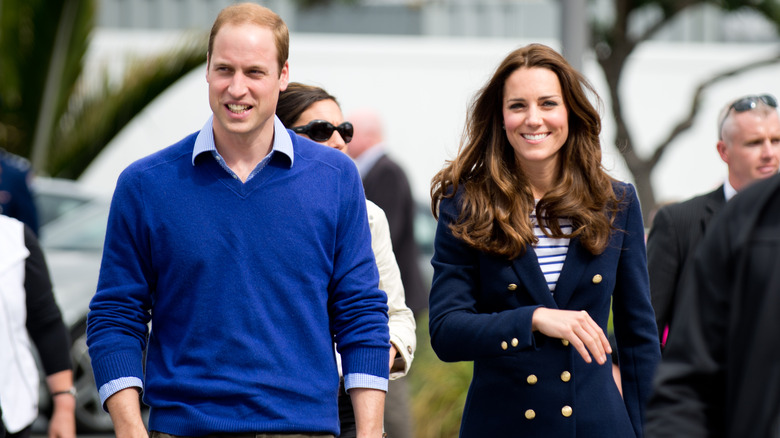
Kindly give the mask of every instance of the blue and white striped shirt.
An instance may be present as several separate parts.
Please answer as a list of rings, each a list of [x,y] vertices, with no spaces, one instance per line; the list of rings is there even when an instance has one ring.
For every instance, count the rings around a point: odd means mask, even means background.
[[[570,239],[568,238],[551,238],[546,236],[538,223],[535,212],[533,212],[530,217],[534,228],[534,234],[538,241],[533,247],[537,256],[541,269],[550,290],[553,294],[565,261]],[[569,235],[573,229],[570,219],[562,218],[559,222],[562,232]]]

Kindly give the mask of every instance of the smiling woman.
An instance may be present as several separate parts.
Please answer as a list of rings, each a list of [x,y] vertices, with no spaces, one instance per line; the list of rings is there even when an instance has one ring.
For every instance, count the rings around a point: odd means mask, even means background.
[[[467,129],[459,154],[434,177],[431,185],[432,209],[438,220],[432,262],[434,273],[430,296],[430,333],[433,350],[443,361],[475,361],[474,372],[463,415],[460,437],[511,437],[522,431],[524,436],[620,437],[641,436],[645,401],[650,392],[653,371],[660,355],[649,293],[641,212],[633,186],[612,180],[601,166],[600,119],[585,92],[595,93],[589,83],[556,52],[543,45],[530,45],[511,52],[477,95],[467,119]],[[612,302],[624,392],[622,397],[612,375],[611,347],[606,336]],[[517,411],[524,415],[518,423]]]

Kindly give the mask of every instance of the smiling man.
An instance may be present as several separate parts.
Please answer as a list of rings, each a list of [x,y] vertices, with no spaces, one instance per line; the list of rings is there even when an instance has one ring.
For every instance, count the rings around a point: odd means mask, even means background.
[[[673,331],[672,323],[678,298],[678,291],[682,289],[686,273],[690,268],[692,257],[710,221],[736,193],[758,180],[765,179],[777,174],[780,163],[780,120],[777,109],[777,99],[773,96],[765,94],[748,96],[732,100],[721,110],[718,120],[718,136],[717,149],[721,158],[728,165],[728,176],[724,184],[712,192],[691,199],[685,202],[664,207],[657,212],[647,241],[648,263],[652,301],[662,346]]]
[[[98,288],[90,305],[87,342],[101,399],[113,419],[117,438],[149,436],[140,414],[139,391],[150,408],[149,428],[152,437],[184,436],[287,437],[337,436],[339,432],[338,407],[339,376],[332,350],[335,340],[341,353],[345,384],[353,400],[359,437],[382,436],[382,412],[388,375],[389,343],[386,296],[379,288],[361,181],[354,165],[346,155],[291,133],[274,115],[279,93],[288,83],[288,29],[272,10],[247,2],[226,7],[217,17],[209,37],[207,76],[212,116],[201,129],[173,145],[132,164],[120,175],[112,202]]]

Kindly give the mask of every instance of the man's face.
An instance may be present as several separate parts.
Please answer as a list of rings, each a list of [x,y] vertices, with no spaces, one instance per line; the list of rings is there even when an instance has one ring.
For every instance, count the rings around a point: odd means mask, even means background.
[[[780,163],[780,119],[776,110],[765,113],[753,110],[740,113],[732,113],[730,126],[724,130],[724,139],[718,142],[718,150],[723,161],[727,163],[729,171],[729,181],[734,188],[739,191],[755,181],[777,174]]]
[[[214,135],[218,145],[234,142],[250,142],[256,139],[261,132],[273,129],[273,120],[279,93],[286,88],[288,81],[288,68],[287,64],[279,71],[276,51],[272,30],[249,23],[236,25],[226,24],[216,34],[208,62],[207,81],[209,85],[209,102],[214,115]]]

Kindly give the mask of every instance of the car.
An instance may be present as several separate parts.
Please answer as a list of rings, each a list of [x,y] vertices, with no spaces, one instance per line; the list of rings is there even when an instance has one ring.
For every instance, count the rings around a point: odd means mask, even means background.
[[[84,204],[99,196],[97,192],[73,180],[58,178],[53,178],[37,176],[32,181],[31,188],[35,201],[38,217],[39,227],[41,227],[71,210]]]

